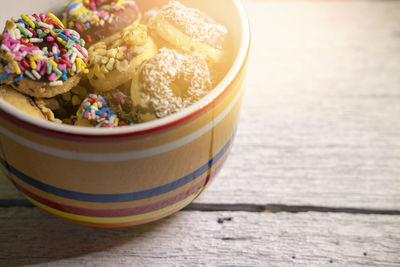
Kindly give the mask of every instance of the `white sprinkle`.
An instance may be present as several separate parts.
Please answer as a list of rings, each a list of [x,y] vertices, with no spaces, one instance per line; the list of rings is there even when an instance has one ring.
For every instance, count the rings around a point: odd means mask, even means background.
[[[44,54],[45,53],[41,50],[35,50],[31,52],[33,54],[31,55],[36,55],[43,56]]]
[[[74,52],[72,55],[70,60],[72,64],[73,63],[74,65],[77,56],[78,55]]]
[[[1,50],[2,49],[8,52],[12,52],[11,51],[5,44],[2,44],[1,46]]]
[[[161,9],[160,13],[162,16],[170,21],[186,34],[190,36],[193,40],[201,42],[206,42],[213,46],[217,48],[221,48],[224,41],[228,33],[227,28],[223,25],[218,23],[213,19],[209,17],[204,13],[198,9],[192,8],[187,7],[177,1],[171,1]]]
[[[18,40],[21,39],[22,35],[21,37],[21,32],[17,29],[15,29],[15,31],[14,35],[16,39],[14,40]]]
[[[14,47],[13,52],[15,52],[19,51],[20,47],[21,49],[21,44],[20,43],[16,43],[18,44]]]
[[[9,73],[13,73],[11,74],[15,73],[15,70],[11,63],[8,63],[4,68],[4,70],[8,72]]]
[[[30,78],[30,79],[35,81],[36,79],[32,74],[30,71],[27,70],[23,73],[26,73],[24,74]]]
[[[73,51],[78,54],[76,55],[80,58],[84,58],[84,56],[79,52],[77,48],[73,47],[72,46]]]
[[[45,22],[38,22],[38,25],[45,28],[49,29],[53,29],[55,27],[53,25],[44,23]]]
[[[42,43],[43,41],[43,39],[41,38],[31,38],[29,39],[31,43]]]
[[[70,34],[74,36],[78,39],[80,39],[80,34],[74,30],[70,29],[69,32],[70,30]]]
[[[63,85],[63,81],[52,81],[54,82],[50,82],[49,85],[52,86],[59,86]]]
[[[204,58],[200,55],[196,53],[190,55],[182,54],[173,49],[161,48],[156,56],[144,62],[142,66],[139,88],[143,93],[142,97],[154,108],[157,117],[164,117],[192,104],[205,95],[212,86],[210,71]],[[176,96],[169,86],[172,81],[176,80],[180,76],[185,81],[189,83],[185,95],[182,97]]]
[[[112,24],[111,23],[113,22],[114,14],[111,14],[110,19],[109,17],[108,23]]]
[[[25,57],[28,53],[29,52],[25,51],[21,54],[21,57]]]
[[[76,73],[76,63],[73,63],[72,68],[73,69],[71,69],[73,73]]]
[[[87,57],[88,56],[88,52],[86,48],[82,47],[82,50],[85,56]]]
[[[9,31],[10,37],[10,39],[15,40],[16,40],[16,32],[20,33],[19,32],[19,31],[15,29]]]
[[[35,70],[32,70],[32,74],[39,80],[41,79],[41,75]]]

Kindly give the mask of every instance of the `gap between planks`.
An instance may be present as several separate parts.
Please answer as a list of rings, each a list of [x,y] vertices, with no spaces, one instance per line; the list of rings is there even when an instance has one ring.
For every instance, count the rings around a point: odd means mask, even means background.
[[[259,205],[255,204],[242,204],[244,203],[233,204],[200,203],[192,203],[183,209],[183,211],[191,211],[214,212],[244,212],[279,213],[283,212],[292,213],[321,212],[319,213],[343,213],[352,214],[375,215],[400,215],[400,210],[382,209],[369,209],[359,208],[337,207],[318,206],[308,205],[294,205],[272,204]],[[15,199],[13,200],[0,200],[0,207],[35,207],[33,204],[26,200],[22,199]]]

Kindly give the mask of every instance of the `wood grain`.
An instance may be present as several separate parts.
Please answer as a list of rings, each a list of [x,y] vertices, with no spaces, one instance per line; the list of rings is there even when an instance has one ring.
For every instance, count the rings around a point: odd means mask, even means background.
[[[68,223],[49,215],[35,208],[1,208],[0,214],[0,266],[17,266],[27,264],[34,266],[42,265],[51,266],[195,266],[203,265],[222,266],[379,266],[398,266],[400,262],[400,230],[398,226],[400,216],[385,216],[311,213],[293,214],[280,213],[276,214],[232,212],[181,212],[165,220],[143,226],[120,229],[95,229]]]
[[[206,203],[218,202],[307,204],[316,205],[400,209],[400,45],[400,1],[245,1],[252,25],[253,43],[250,59],[242,115],[232,153],[220,175],[198,201]]]
[[[230,158],[216,180],[196,202],[200,203],[238,203],[306,205],[385,209],[400,209],[400,74],[400,1],[264,1],[246,0],[246,5],[252,25],[253,44],[250,58],[242,116]],[[22,199],[14,192],[0,178],[0,199]]]
[[[190,211],[183,211],[164,220],[143,226],[121,229],[95,229],[69,223],[47,214],[37,208],[17,207],[28,203],[0,176],[0,224],[0,266],[210,266],[400,266],[400,216],[371,214],[380,210],[400,211],[400,1],[284,1],[244,0],[252,25],[253,40],[241,120],[231,154],[224,168],[213,184],[204,192]],[[284,204],[289,212],[295,205],[312,205],[317,207],[295,213],[272,213],[259,212],[265,204]],[[235,207],[253,212],[208,212],[207,207],[212,210],[221,207]]]

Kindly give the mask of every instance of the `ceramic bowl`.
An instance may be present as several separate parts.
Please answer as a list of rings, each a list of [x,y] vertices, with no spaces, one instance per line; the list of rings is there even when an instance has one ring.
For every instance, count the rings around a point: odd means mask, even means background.
[[[249,23],[242,3],[238,0],[222,0],[216,1],[206,0],[181,0],[184,4],[199,8],[226,25],[231,33],[233,49],[232,62],[228,72],[219,84],[205,97],[195,104],[176,114],[151,122],[113,129],[99,129],[61,125],[37,119],[17,110],[5,102],[0,100],[0,163],[1,169],[19,191],[35,205],[52,214],[73,222],[100,227],[123,227],[151,222],[177,212],[195,199],[217,174],[227,157],[234,138],[239,116],[243,91],[243,83],[250,44]],[[18,16],[22,13],[52,11],[56,13],[60,11],[59,0],[42,1],[14,0],[11,8],[1,10],[0,21],[4,21],[10,16]],[[137,4],[144,10],[168,2],[164,1],[137,0]]]

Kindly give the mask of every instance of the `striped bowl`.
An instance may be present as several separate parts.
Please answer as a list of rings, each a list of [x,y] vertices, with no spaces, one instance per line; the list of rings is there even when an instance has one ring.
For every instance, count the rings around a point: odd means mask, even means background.
[[[232,36],[233,53],[231,66],[226,76],[208,95],[192,106],[174,115],[152,122],[114,129],[97,129],[54,124],[31,117],[0,100],[0,167],[17,189],[32,203],[50,213],[73,222],[100,227],[121,227],[147,223],[172,214],[183,208],[196,198],[216,175],[226,159],[234,138],[240,111],[244,78],[250,43],[250,34],[248,20],[240,0],[222,0],[216,1],[206,0],[181,0],[185,4],[203,9],[228,26]],[[1,14],[1,22],[14,12],[16,16],[21,12],[43,11],[54,6],[60,2],[53,0],[24,1],[19,0],[20,4]],[[161,0],[153,1],[136,1],[143,9],[166,2]],[[27,2],[34,3],[31,8]]]

